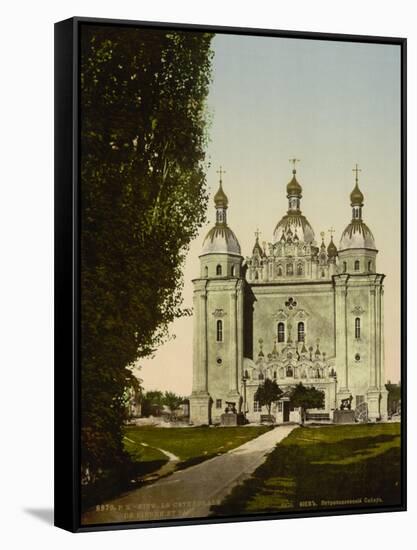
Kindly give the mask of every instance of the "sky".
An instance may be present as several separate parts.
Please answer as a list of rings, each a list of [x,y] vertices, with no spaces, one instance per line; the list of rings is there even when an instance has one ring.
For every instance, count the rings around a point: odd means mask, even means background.
[[[206,225],[191,245],[184,269],[184,306],[192,307],[192,279],[199,275],[199,256],[205,235],[214,223],[215,213],[212,198],[218,187],[217,169],[221,164],[227,173],[223,177],[223,187],[229,199],[228,223],[238,237],[244,258],[251,253],[254,242],[254,231],[259,228],[262,241],[271,242],[274,226],[287,211],[286,185],[291,178],[290,158],[297,157],[297,178],[303,189],[301,209],[313,227],[317,241],[324,230],[328,241],[330,228],[335,228],[334,239],[337,247],[342,232],[352,218],[349,196],[354,184],[353,168],[357,162],[360,168],[359,185],[365,197],[363,219],[373,232],[378,250],[377,271],[385,274],[385,352],[386,378],[394,382],[400,379],[400,66],[400,46],[280,38],[255,37],[217,34],[213,41],[214,52],[212,82],[207,102],[211,123],[207,159],[210,163],[207,178],[210,194]],[[170,327],[171,339],[158,349],[154,357],[140,361],[140,373],[145,389],[171,390],[189,396],[192,388],[192,317],[176,320]]]

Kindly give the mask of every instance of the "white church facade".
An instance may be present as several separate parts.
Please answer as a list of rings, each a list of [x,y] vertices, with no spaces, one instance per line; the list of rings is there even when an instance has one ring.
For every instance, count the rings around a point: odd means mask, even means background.
[[[228,198],[223,190],[221,172],[219,188],[215,196],[216,222],[205,238],[200,259],[200,275],[194,282],[193,388],[190,400],[190,421],[194,424],[218,423],[225,408],[231,407],[244,414],[249,421],[259,421],[266,412],[254,399],[257,388],[267,378],[274,379],[284,393],[271,411],[278,422],[298,420],[298,411],[290,409],[289,392],[299,382],[324,391],[324,409],[307,411],[311,419],[332,420],[334,410],[339,409],[343,400],[349,399],[355,411],[365,410],[370,420],[385,419],[387,412],[387,395],[384,370],[384,340],[383,275],[377,272],[377,251],[373,234],[361,217],[365,199],[359,188],[357,167],[355,186],[350,196],[352,219],[342,234],[337,249],[332,234],[326,247],[323,232],[318,243],[313,229],[301,210],[302,188],[297,179],[294,165],[293,176],[287,187],[288,211],[276,225],[271,243],[260,244],[258,233],[250,257],[243,257],[238,239],[227,223]]]

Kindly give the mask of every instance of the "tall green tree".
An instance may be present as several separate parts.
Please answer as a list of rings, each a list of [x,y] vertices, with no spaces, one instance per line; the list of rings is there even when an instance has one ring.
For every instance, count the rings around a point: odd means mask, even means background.
[[[155,415],[155,414],[159,415],[162,410],[164,403],[164,395],[162,391],[157,390],[153,390],[145,393],[142,400],[142,416],[146,416]]]
[[[171,415],[171,417],[184,400],[184,398],[170,391],[165,391],[164,396],[164,404],[169,408]]]
[[[271,416],[271,409],[272,403],[278,401],[283,392],[277,384],[275,380],[271,380],[267,378],[264,383],[260,385],[256,391],[254,396],[254,400],[258,402],[262,406],[266,406],[268,410],[268,415]]]
[[[204,222],[207,202],[205,179],[205,148],[207,140],[207,115],[205,103],[210,80],[212,34],[115,27],[83,26],[81,44],[81,314],[82,329],[81,348],[82,468],[94,477],[126,460],[122,443],[122,427],[125,416],[124,389],[137,383],[128,367],[140,358],[151,354],[166,336],[168,324],[175,318],[188,313],[182,307],[182,268],[189,244]]]
[[[324,405],[324,398],[325,400],[324,392],[313,387],[306,387],[300,381],[292,390],[290,396],[290,402],[293,407],[298,407],[302,410],[300,412],[301,420],[301,424],[304,424],[306,416],[306,409],[313,408],[322,408]]]

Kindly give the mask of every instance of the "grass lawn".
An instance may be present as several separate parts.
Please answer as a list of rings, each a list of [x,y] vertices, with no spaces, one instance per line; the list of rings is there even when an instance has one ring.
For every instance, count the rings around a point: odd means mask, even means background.
[[[212,508],[213,515],[229,515],[296,510],[335,509],[349,506],[348,500],[360,500],[350,506],[388,505],[400,503],[400,425],[395,423],[297,428],[275,448],[264,464],[257,469],[253,476],[241,485],[235,488],[222,504]]]
[[[271,429],[267,426],[247,427],[224,427],[210,428],[206,427],[180,428],[159,428],[148,426],[128,426],[125,430],[125,437],[124,441],[126,450],[130,453],[132,459],[143,464],[159,461],[168,461],[167,457],[157,449],[163,449],[179,457],[180,461],[178,467],[184,468],[235,448]],[[149,446],[142,446],[143,442]]]

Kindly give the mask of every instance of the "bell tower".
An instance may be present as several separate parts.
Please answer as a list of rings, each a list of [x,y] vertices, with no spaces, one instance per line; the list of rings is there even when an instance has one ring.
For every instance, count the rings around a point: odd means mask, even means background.
[[[238,410],[240,403],[240,388],[243,359],[243,305],[244,283],[242,271],[242,258],[239,242],[227,223],[228,199],[223,189],[222,177],[225,172],[220,167],[219,187],[214,197],[216,221],[204,240],[202,252],[200,256],[200,278],[193,280],[194,290],[193,300],[194,310],[193,369],[193,388],[190,400],[190,421],[194,424],[209,424],[217,421],[228,403],[233,403]]]
[[[336,313],[336,342],[338,386],[338,400],[353,398],[352,409],[367,402],[368,417],[373,420],[385,419],[387,412],[387,392],[385,388],[384,349],[384,309],[383,298],[384,292],[383,281],[385,276],[376,272],[376,262],[377,250],[372,232],[363,220],[362,210],[364,205],[364,196],[359,187],[358,177],[359,169],[357,164],[354,169],[355,175],[355,186],[350,196],[352,211],[352,220],[342,234],[338,251],[339,261],[338,272],[334,277]]]

